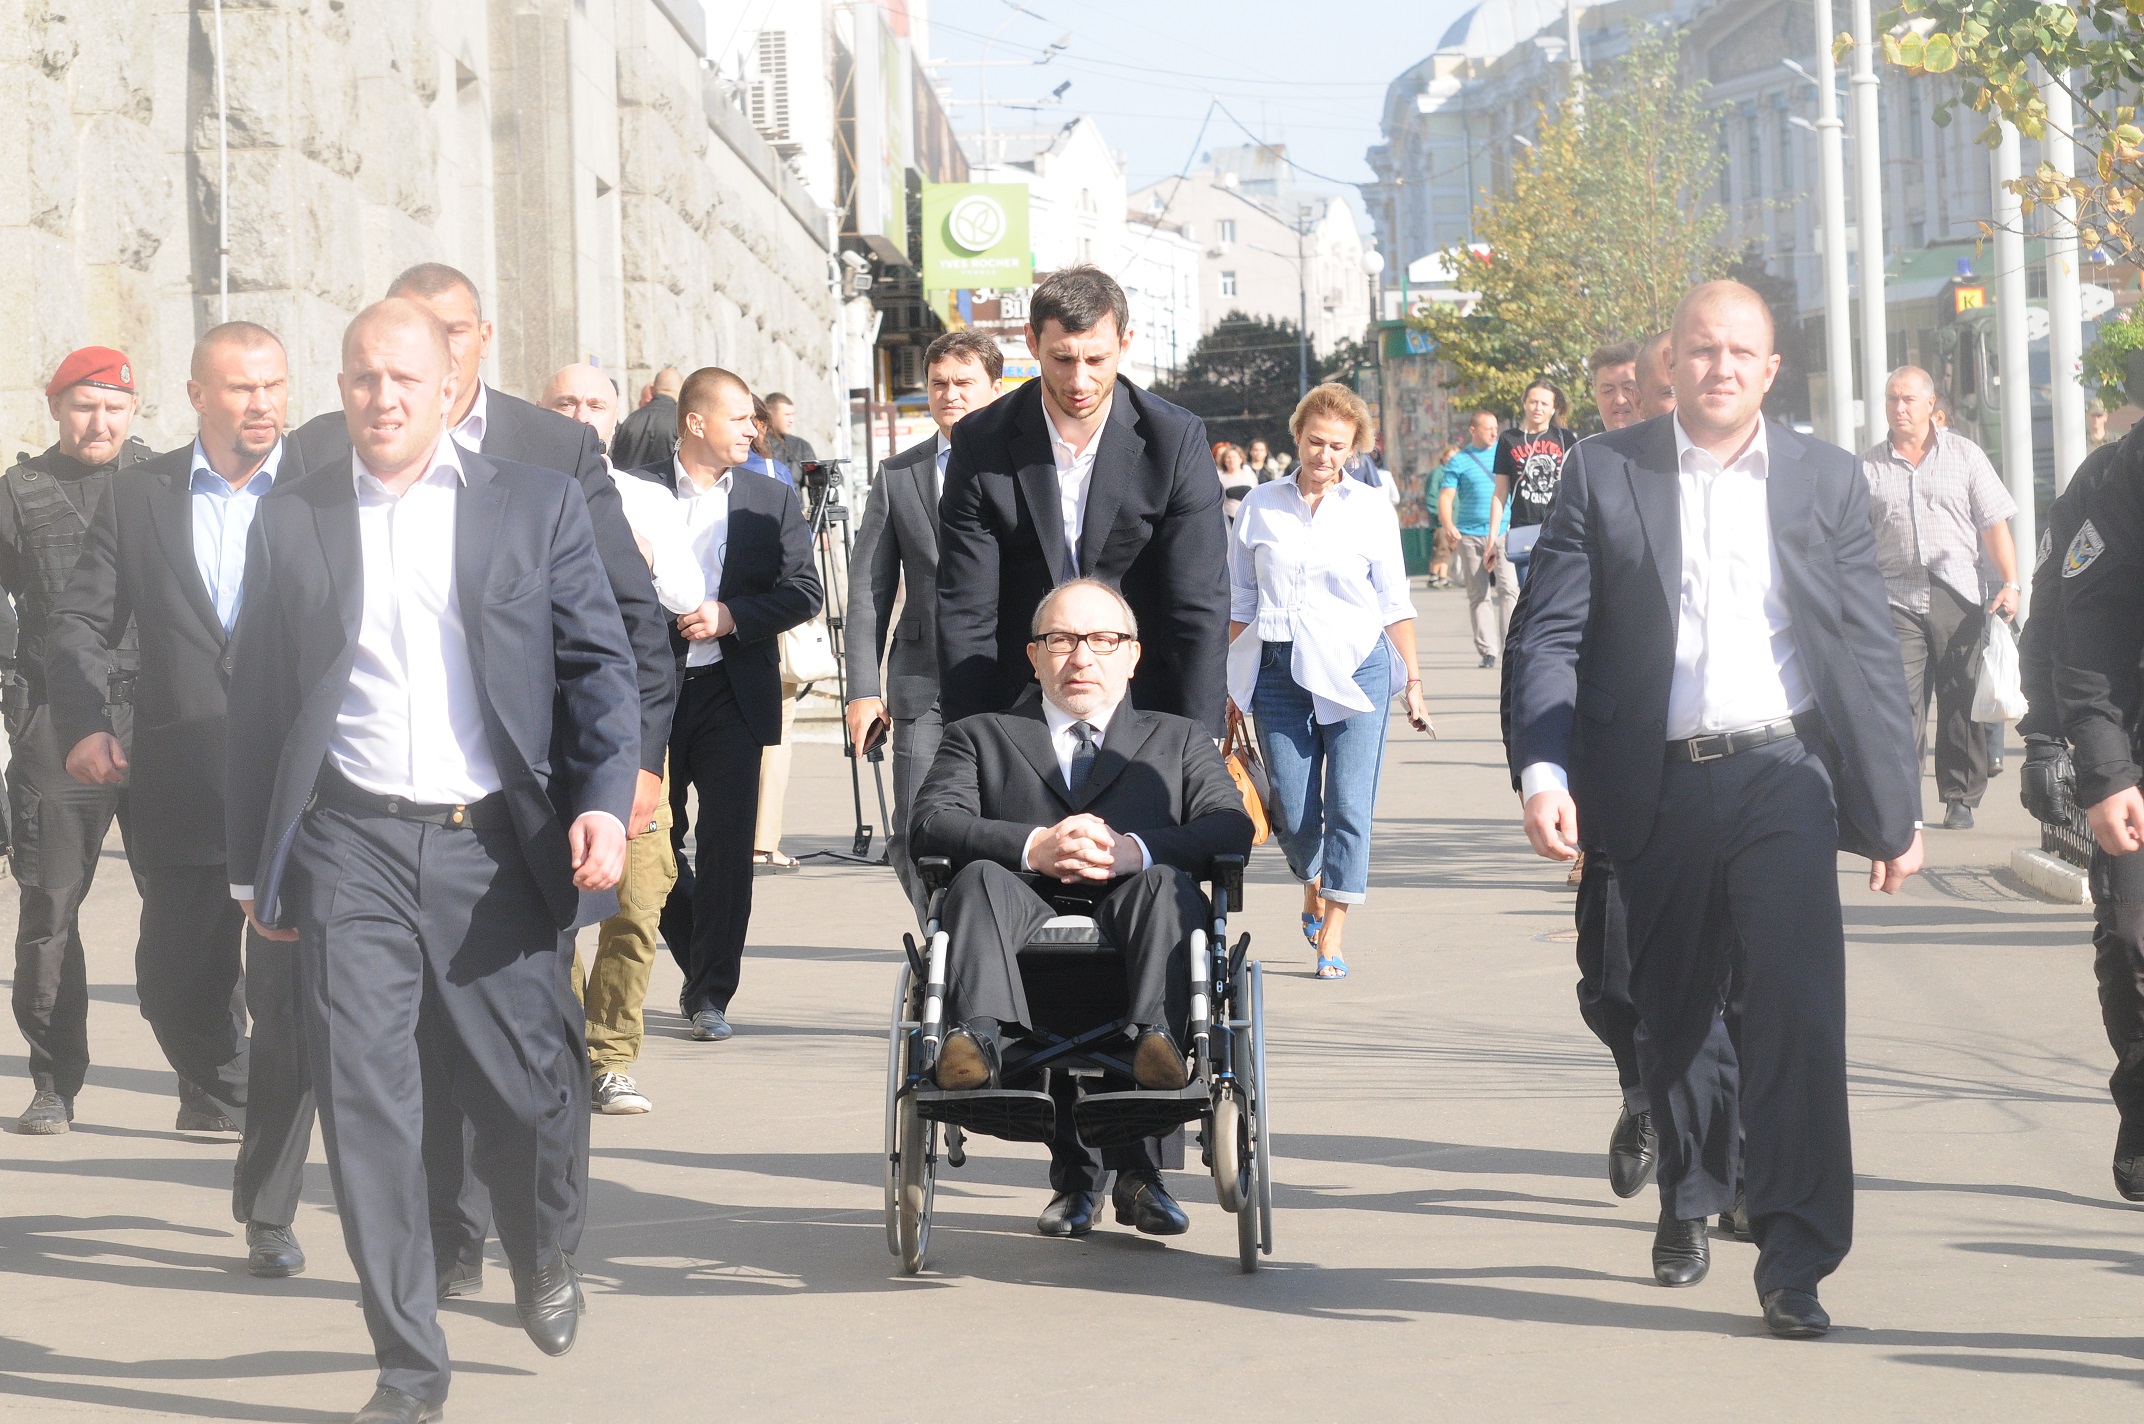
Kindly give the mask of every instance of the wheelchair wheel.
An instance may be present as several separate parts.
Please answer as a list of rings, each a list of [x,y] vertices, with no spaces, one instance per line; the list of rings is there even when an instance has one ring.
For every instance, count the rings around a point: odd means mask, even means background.
[[[1261,1256],[1272,1253],[1272,1189],[1269,1154],[1268,1101],[1263,1026],[1262,966],[1254,961],[1245,967],[1238,1002],[1244,1006],[1247,1022],[1237,1058],[1237,1077],[1245,1092],[1235,1153],[1239,1159],[1237,1220],[1240,1268],[1246,1274],[1259,1270]]]
[[[911,970],[904,964],[899,973],[893,1002],[889,1034],[884,1134],[884,1208],[888,1254],[899,1256],[898,1211],[899,1124],[901,1103],[900,1091],[905,1079],[908,1036],[902,1029],[912,978]]]
[[[1223,1210],[1232,1213],[1238,1212],[1246,1195],[1242,1178],[1245,1138],[1247,1126],[1236,1089],[1224,1089],[1217,1099],[1207,1132],[1207,1142],[1218,1202]]]
[[[1269,1256],[1273,1248],[1273,1180],[1270,1162],[1271,1128],[1263,1006],[1262,964],[1254,962],[1246,969],[1251,995],[1251,1045],[1255,1076],[1252,1098],[1253,1175],[1255,1180],[1260,1252]]]
[[[920,1118],[913,1096],[903,1099],[899,1115],[898,1205],[897,1220],[899,1255],[903,1271],[908,1274],[920,1273],[927,1255],[934,1193],[938,1123]]]

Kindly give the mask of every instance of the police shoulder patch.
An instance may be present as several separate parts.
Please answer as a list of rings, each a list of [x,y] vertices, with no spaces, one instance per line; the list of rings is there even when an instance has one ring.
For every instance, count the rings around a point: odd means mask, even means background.
[[[2045,565],[2053,550],[2053,529],[2042,530],[2034,566],[2036,572]]]
[[[2105,551],[2107,545],[2090,519],[2086,519],[2068,548],[2062,571],[2063,578],[2075,577],[2085,572]]]

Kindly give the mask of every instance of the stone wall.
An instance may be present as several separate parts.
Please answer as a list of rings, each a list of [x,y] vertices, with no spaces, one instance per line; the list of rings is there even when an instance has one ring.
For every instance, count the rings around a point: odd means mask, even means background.
[[[409,263],[436,258],[471,273],[500,329],[486,374],[526,396],[557,365],[594,358],[632,394],[656,365],[728,363],[758,386],[792,392],[806,437],[827,445],[836,426],[826,223],[787,189],[770,155],[748,153],[757,135],[720,137],[702,104],[697,56],[653,0],[224,0],[229,162],[229,313],[276,329],[291,350],[293,423],[333,405],[342,326]],[[136,429],[161,449],[192,433],[182,382],[193,337],[219,319],[217,45],[209,0],[0,0],[0,243],[10,258],[0,281],[0,323],[19,336],[0,347],[0,440],[40,449],[52,438],[41,387],[65,351],[91,342],[121,346],[135,359],[145,398]]]

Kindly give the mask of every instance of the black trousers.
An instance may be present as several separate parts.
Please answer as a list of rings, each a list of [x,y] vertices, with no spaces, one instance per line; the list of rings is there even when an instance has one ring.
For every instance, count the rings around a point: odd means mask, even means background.
[[[892,821],[887,834],[888,860],[916,910],[919,925],[927,918],[929,896],[915,870],[907,822],[916,796],[942,742],[943,726],[939,710],[935,706],[918,718],[894,720],[889,737],[894,776]]]
[[[80,784],[67,774],[46,707],[37,707],[13,740],[6,774],[12,818],[12,865],[20,896],[12,994],[13,1015],[29,1049],[29,1067],[35,1087],[72,1099],[80,1092],[88,1068],[86,963],[78,926],[79,908],[92,886],[107,833],[116,814],[126,832],[123,788]]]
[[[762,745],[744,719],[724,663],[690,671],[681,691],[670,743],[674,847],[678,850],[678,878],[659,919],[662,934],[685,974],[684,1007],[688,1014],[709,1007],[726,1013],[739,984],[753,891],[752,841],[757,812]],[[691,826],[697,845],[697,864],[688,865],[683,850],[687,827],[687,786],[697,793],[699,820]]]
[[[152,867],[137,872],[142,898],[135,966],[139,1008],[175,1071],[227,1107],[243,1128],[248,1119],[249,1047],[244,1021],[242,941],[248,936],[243,911],[230,897],[226,867],[220,864]]]
[[[486,1186],[516,1281],[523,1281],[558,1255],[574,1189],[568,1165],[576,1138],[574,1077],[586,1078],[585,1057],[562,1030],[556,997],[558,933],[511,828],[445,829],[323,806],[308,812],[295,839],[285,893],[295,910],[306,1039],[337,1204],[384,1385],[430,1402],[445,1399],[450,1375],[445,1339],[436,1317],[436,1265],[429,1225],[421,1105],[427,1072],[439,1075],[474,1131],[474,1167]]]
[[[2103,1022],[2117,1063],[2108,1085],[2125,1131],[2144,1131],[2144,852],[2114,858],[2095,848],[2089,875],[2094,904],[2094,964]]]
[[[1630,966],[1626,916],[1611,862],[1604,851],[1588,850],[1574,904],[1579,980],[1576,992],[1582,1019],[1612,1055],[1626,1108],[1635,1115],[1650,1108],[1638,1069],[1636,1041],[1638,1014],[1629,992]]]
[[[1971,716],[1988,614],[1976,603],[1969,603],[1946,586],[1932,581],[1929,613],[1919,614],[1893,605],[1891,610],[1901,646],[1910,708],[1915,713],[1916,753],[1925,752],[1929,702],[1934,701],[1936,716],[1935,775],[1939,798],[1945,802],[1960,801],[1977,808],[1988,783],[1990,763],[1985,731]]]
[[[249,930],[246,936],[245,1002],[251,1017],[247,1111],[234,1173],[233,1214],[236,1220],[283,1226],[292,1224],[302,1191],[304,1168],[313,1135],[316,1107],[302,1021],[298,945],[261,939]]]
[[[988,1016],[1017,1034],[1035,1025],[1018,962],[1019,951],[1048,919],[1061,912],[1016,872],[995,863],[978,861],[961,868],[948,889],[941,922],[949,934],[947,1020],[953,1024]],[[1090,913],[1122,957],[1128,1019],[1144,1027],[1164,1027],[1182,1044],[1189,1020],[1189,960],[1180,950],[1209,913],[1195,879],[1175,866],[1158,865],[1115,882],[1091,909],[1082,904],[1071,912]],[[1099,1191],[1105,1170],[1154,1170],[1160,1165],[1155,1140],[1097,1152],[1080,1142],[1070,1114],[1075,1088],[1068,1075],[1052,1074],[1058,1105],[1057,1132],[1051,1143],[1050,1183],[1055,1191]]]
[[[1664,1208],[1685,1219],[1726,1211],[1733,1204],[1738,1156],[1759,1253],[1755,1283],[1760,1296],[1776,1288],[1814,1289],[1847,1255],[1852,1237],[1853,1183],[1845,1067],[1843,924],[1837,885],[1837,828],[1832,786],[1823,762],[1794,738],[1707,763],[1667,762],[1657,822],[1643,851],[1615,863],[1628,919],[1639,1064],[1660,1141],[1658,1175]],[[1740,948],[1742,1019],[1739,1045],[1731,1040],[1722,1013]]]

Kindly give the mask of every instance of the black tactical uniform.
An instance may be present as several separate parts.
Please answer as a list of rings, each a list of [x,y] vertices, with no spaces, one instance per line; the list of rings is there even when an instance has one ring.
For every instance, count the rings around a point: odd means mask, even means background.
[[[2144,689],[2140,689],[2139,658],[2144,651],[2144,472],[2144,428],[2088,457],[2052,508],[2033,574],[2031,614],[2020,653],[2029,713],[2018,725],[2028,751],[2020,798],[2037,819],[2066,824],[2070,802],[2087,807],[2139,781],[2137,730]],[[2114,1164],[2117,1188],[2129,1199],[2144,1200],[2144,853],[2114,857],[2094,846],[2089,881],[2094,903],[2095,972],[2104,1025],[2117,1063],[2108,1085],[2121,1119]]]
[[[116,813],[125,829],[123,788],[80,784],[69,775],[45,702],[44,647],[50,611],[84,547],[89,524],[116,471],[139,463],[153,453],[141,441],[129,438],[113,461],[92,468],[61,453],[57,445],[34,457],[23,454],[0,482],[0,586],[12,598],[19,629],[0,704],[12,747],[5,779],[11,804],[12,864],[21,892],[12,1001],[16,1021],[28,1044],[35,1089],[74,1099],[88,1068],[86,968],[77,922],[80,905],[92,885],[104,839]],[[131,624],[115,656],[110,682],[114,731],[123,745],[131,742],[131,709],[126,704],[139,660]]]

